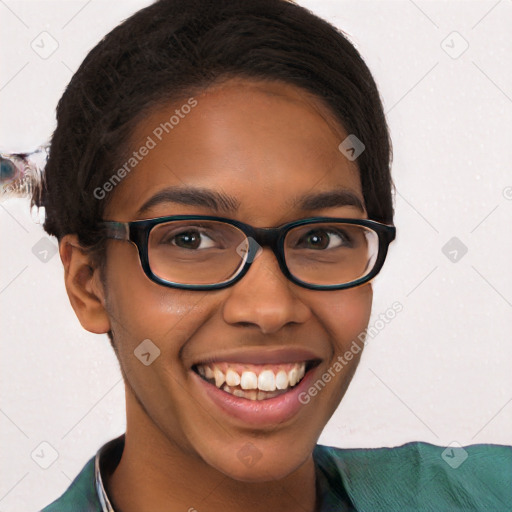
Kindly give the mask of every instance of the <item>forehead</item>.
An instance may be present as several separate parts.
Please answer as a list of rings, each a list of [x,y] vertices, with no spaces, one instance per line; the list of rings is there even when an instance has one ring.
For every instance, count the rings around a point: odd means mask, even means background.
[[[271,205],[274,215],[285,215],[296,198],[302,195],[342,188],[347,188],[362,196],[357,164],[346,159],[337,147],[348,135],[329,110],[318,98],[292,85],[274,82],[251,81],[238,78],[213,86],[191,98],[186,97],[155,109],[140,122],[134,131],[126,161],[121,164],[129,171],[113,191],[106,213],[111,217],[131,219],[141,204],[154,194],[167,187],[188,187],[215,190],[237,198],[241,215],[263,218]]]

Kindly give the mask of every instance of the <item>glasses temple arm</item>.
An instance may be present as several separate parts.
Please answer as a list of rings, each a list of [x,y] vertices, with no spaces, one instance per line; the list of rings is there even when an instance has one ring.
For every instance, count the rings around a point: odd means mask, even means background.
[[[104,228],[104,233],[107,238],[121,240],[130,240],[130,234],[129,223],[113,221],[105,221],[101,223]]]

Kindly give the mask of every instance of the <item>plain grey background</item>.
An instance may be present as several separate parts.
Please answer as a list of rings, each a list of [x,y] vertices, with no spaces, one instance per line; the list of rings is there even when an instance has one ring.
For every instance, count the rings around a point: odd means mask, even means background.
[[[396,446],[415,439],[437,444],[512,443],[512,346],[510,333],[512,325],[511,219],[512,215],[512,145],[510,130],[512,119],[512,4],[511,0],[471,2],[302,0],[298,1],[346,32],[364,57],[379,84],[393,139],[397,237],[382,273],[376,281],[372,326],[397,301],[404,309],[371,339],[350,389],[319,442],[342,447]],[[36,510],[59,496],[100,445],[124,431],[124,393],[120,372],[106,336],[91,335],[81,328],[68,301],[59,256],[49,252],[46,262],[37,257],[39,247],[57,248],[30,216],[26,200],[11,200],[0,204],[2,239],[0,284],[1,338],[0,398],[1,460],[0,511]],[[2,0],[0,4],[1,30],[0,107],[0,151],[28,151],[47,141],[54,127],[56,102],[87,52],[116,24],[149,2],[143,1],[26,1]]]

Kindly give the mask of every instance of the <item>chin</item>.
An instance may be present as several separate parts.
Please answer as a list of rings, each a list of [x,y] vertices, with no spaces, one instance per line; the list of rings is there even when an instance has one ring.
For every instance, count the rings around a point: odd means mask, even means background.
[[[303,452],[298,453],[296,448],[292,451],[283,448],[293,446],[294,442],[291,439],[289,443],[281,443],[276,447],[262,447],[258,441],[245,443],[234,454],[228,449],[223,451],[219,454],[210,453],[209,459],[213,458],[216,460],[205,460],[210,466],[234,480],[242,482],[260,483],[284,479],[302,466],[312,454],[312,449],[305,447]]]

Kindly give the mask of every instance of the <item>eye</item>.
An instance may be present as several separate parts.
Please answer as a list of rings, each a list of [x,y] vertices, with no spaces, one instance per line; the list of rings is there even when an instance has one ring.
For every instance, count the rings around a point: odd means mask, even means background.
[[[10,159],[0,157],[0,185],[2,188],[11,185],[11,187],[17,182],[23,178],[24,172],[24,168],[23,161],[17,157],[13,155]]]
[[[16,168],[12,162],[6,159],[1,158],[0,163],[0,179],[2,183],[5,182],[11,181],[15,178],[16,174]]]
[[[340,230],[328,229],[323,228],[309,231],[298,240],[297,245],[303,248],[319,250],[333,249],[338,247],[350,245],[350,240],[348,236]]]
[[[163,239],[161,243],[168,243],[181,248],[194,250],[211,248],[215,246],[215,244],[213,240],[203,232],[202,232],[197,229],[189,229],[171,235]]]

